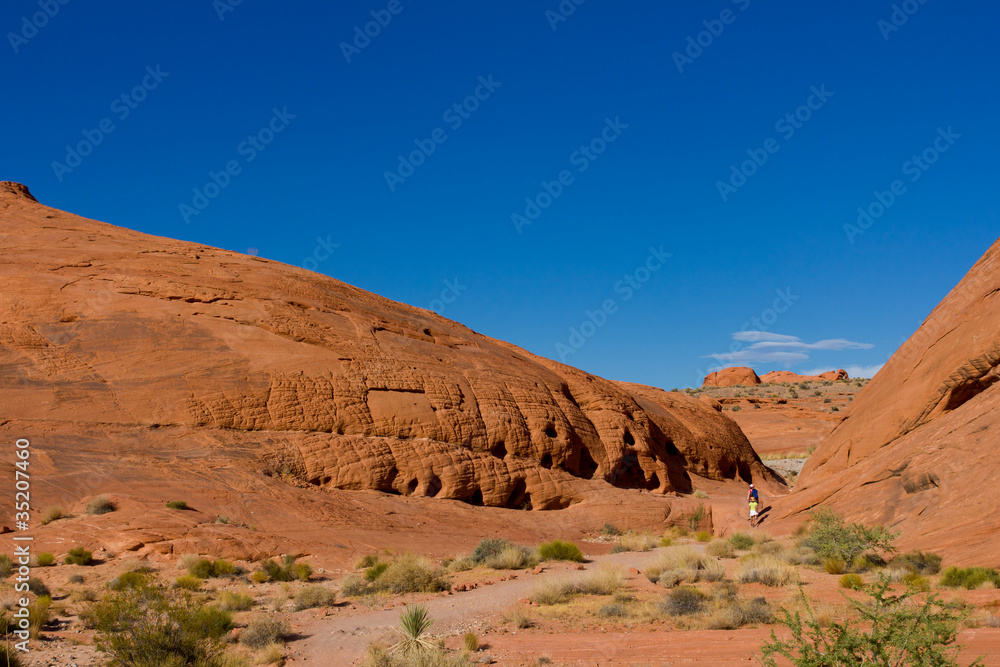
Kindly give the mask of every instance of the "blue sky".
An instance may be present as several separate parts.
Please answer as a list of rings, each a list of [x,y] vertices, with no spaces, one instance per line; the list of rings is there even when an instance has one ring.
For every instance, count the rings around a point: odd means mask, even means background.
[[[0,178],[23,182],[46,204],[141,231],[247,252],[312,269],[394,299],[437,311],[476,330],[606,377],[667,387],[697,385],[708,370],[730,364],[805,372],[838,367],[870,372],[883,363],[998,236],[997,5],[957,1],[769,3],[753,0],[686,3],[340,1],[336,3],[219,0],[85,3],[80,0],[11,0],[0,13],[5,84]]]

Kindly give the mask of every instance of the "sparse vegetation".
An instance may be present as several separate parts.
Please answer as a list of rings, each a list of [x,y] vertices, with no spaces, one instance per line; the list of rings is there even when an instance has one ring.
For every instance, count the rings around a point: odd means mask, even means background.
[[[855,573],[850,573],[848,574],[844,574],[839,580],[839,585],[843,588],[854,590],[859,590],[863,587],[864,582],[861,576]]]
[[[623,531],[618,528],[612,524],[606,523],[602,529],[602,535],[609,537],[613,537],[622,535]]]
[[[660,538],[656,536],[646,533],[629,532],[621,536],[616,545],[612,548],[611,553],[632,552],[645,552],[659,546]]]
[[[183,575],[177,578],[176,577],[174,584],[175,588],[181,589],[189,591],[194,591],[199,589],[203,581],[202,579],[192,575]]]
[[[466,651],[475,652],[479,650],[480,646],[480,641],[478,636],[473,632],[467,632],[463,637],[463,647]]]
[[[80,565],[85,566],[91,564],[93,560],[92,553],[82,547],[76,547],[69,551],[65,559],[66,564]]]
[[[762,555],[745,557],[741,563],[736,578],[742,583],[760,583],[768,586],[777,587],[797,583],[799,579],[798,571],[783,560],[775,556]]]
[[[757,543],[751,535],[744,533],[735,533],[729,537],[729,541],[734,549],[744,551],[750,549]]]
[[[7,578],[12,574],[14,569],[13,565],[13,561],[9,555],[5,554],[0,554],[0,578]]]
[[[519,606],[515,606],[506,610],[501,617],[502,622],[512,624],[515,628],[524,629],[531,627],[532,623],[531,617],[525,609]]]
[[[287,621],[262,615],[257,615],[252,618],[245,629],[240,633],[239,642],[244,645],[254,649],[262,649],[281,641],[290,634],[290,627]]]
[[[294,599],[294,609],[298,611],[311,608],[327,607],[334,606],[336,599],[336,595],[334,591],[322,585],[311,585],[299,589],[296,593]]]
[[[707,531],[698,531],[695,535],[696,541],[703,543],[709,542],[713,537],[711,532]]]
[[[27,583],[29,591],[37,596],[42,597],[46,596],[51,597],[51,593],[49,588],[44,583],[41,579],[34,577],[29,577]]]
[[[889,563],[889,567],[906,569],[921,574],[928,574],[932,575],[940,572],[942,560],[940,555],[918,551],[912,551],[893,558]]]
[[[962,568],[953,566],[948,568],[944,571],[940,582],[942,586],[952,588],[961,588],[972,590],[984,587],[1000,588],[1000,572],[994,569],[979,567]]]
[[[219,596],[217,603],[220,609],[231,612],[242,611],[248,611],[253,607],[254,599],[249,595],[245,593],[237,591],[222,591]]]
[[[859,556],[870,551],[881,551],[889,554],[895,551],[894,542],[899,533],[893,533],[883,526],[869,527],[859,523],[848,524],[845,520],[828,508],[822,507],[812,512],[810,522],[810,531],[803,544],[813,549],[821,558],[841,560],[845,563],[851,563]]]
[[[188,573],[193,576],[203,579],[228,577],[236,574],[237,570],[236,566],[228,560],[220,559],[214,561],[207,559],[200,559],[192,563],[188,568]]]
[[[399,655],[406,656],[421,652],[425,650],[433,650],[433,645],[423,637],[432,623],[426,608],[421,605],[407,606],[400,612],[399,631],[403,638],[392,648],[392,652]]]
[[[539,546],[538,551],[539,557],[543,560],[551,561],[549,560],[580,562],[584,560],[582,552],[575,544],[557,539]]]
[[[932,594],[916,599],[913,589],[894,596],[890,591],[890,581],[884,579],[863,588],[869,599],[849,602],[859,618],[821,623],[801,590],[800,595],[806,610],[805,619],[801,613],[783,610],[780,622],[791,631],[791,639],[779,640],[773,630],[770,640],[762,646],[762,663],[768,667],[778,667],[778,656],[797,667],[854,666],[895,667],[902,665],[934,665],[940,667],[957,666],[958,646],[954,645],[964,615],[955,605],[944,603]],[[978,659],[972,665],[982,665]]]
[[[662,612],[670,616],[681,616],[697,614],[702,611],[705,605],[706,596],[694,587],[685,586],[672,589],[660,604],[659,607]]]
[[[168,509],[179,510],[186,510],[190,509],[186,501],[182,500],[174,500],[165,502]]]
[[[611,563],[603,563],[594,571],[575,582],[574,587],[575,591],[587,595],[613,595],[621,589],[625,582],[625,572],[621,567]]]
[[[115,511],[117,508],[113,501],[112,501],[106,496],[102,495],[94,498],[89,502],[86,508],[86,513],[89,515],[103,515]]]
[[[733,544],[729,540],[715,539],[708,543],[705,548],[706,555],[718,558],[734,558],[736,554]]]
[[[53,554],[49,552],[41,552],[36,557],[36,565],[39,567],[47,567],[51,566],[55,564],[55,558]]]
[[[59,506],[51,506],[44,510],[40,519],[40,525],[44,526],[54,521],[64,518],[63,509]]]
[[[365,569],[371,567],[379,562],[379,556],[376,554],[369,554],[362,557],[355,565],[355,569]]]

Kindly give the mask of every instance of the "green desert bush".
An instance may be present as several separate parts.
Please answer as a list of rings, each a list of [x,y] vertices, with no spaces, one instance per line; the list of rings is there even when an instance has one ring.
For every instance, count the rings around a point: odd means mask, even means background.
[[[623,567],[610,563],[603,563],[594,571],[577,580],[574,585],[576,592],[587,595],[600,595],[604,596],[613,595],[621,589],[627,579]]]
[[[237,591],[224,591],[220,593],[217,603],[220,609],[230,612],[247,611],[253,607],[254,601],[253,597],[245,593]]]
[[[65,559],[65,564],[82,565],[84,566],[92,564],[92,553],[82,547],[76,547],[69,551]]]
[[[788,564],[783,560],[774,556],[754,556],[743,560],[740,564],[739,570],[736,576],[741,583],[759,583],[773,587],[779,587],[798,582],[799,576],[796,568]]]
[[[194,591],[199,589],[203,581],[202,579],[192,575],[183,575],[176,578],[173,587],[189,591]]]
[[[478,635],[473,632],[467,632],[463,637],[463,649],[470,652],[475,652],[479,650],[480,646],[480,641]]]
[[[341,582],[340,589],[340,594],[347,597],[358,597],[366,594],[372,587],[370,583],[364,577],[354,574],[346,576]]]
[[[373,566],[379,562],[379,556],[376,554],[369,554],[362,557],[355,565],[355,569],[366,569]]]
[[[219,559],[214,561],[207,559],[199,559],[193,563],[187,568],[190,575],[203,579],[228,577],[237,574],[237,567],[230,561],[223,559]]]
[[[377,580],[389,567],[389,562],[377,562],[365,569],[363,576],[366,581],[373,582]]]
[[[42,552],[37,555],[36,560],[36,565],[39,567],[48,567],[54,565],[55,561],[55,558],[53,554],[49,552]]]
[[[606,618],[625,618],[629,616],[629,609],[627,605],[621,603],[615,602],[603,606],[597,611],[597,615]]]
[[[132,588],[142,588],[148,584],[148,577],[144,574],[140,572],[125,572],[109,581],[108,588],[114,591],[120,591]]]
[[[102,495],[92,499],[88,504],[85,511],[89,515],[103,515],[115,511],[117,507],[114,502],[110,500],[107,496]]]
[[[0,578],[7,578],[13,573],[14,567],[12,558],[6,554],[0,554]]]
[[[735,549],[730,541],[721,539],[715,539],[708,543],[705,548],[706,555],[718,558],[735,558]]]
[[[997,570],[981,567],[962,568],[953,566],[944,570],[940,583],[943,587],[956,588],[963,588],[971,590],[990,585],[995,588],[1000,588],[1000,574]]]
[[[894,543],[899,533],[893,533],[883,526],[870,527],[859,523],[848,524],[844,519],[828,508],[822,507],[811,513],[809,533],[802,544],[811,548],[822,558],[835,558],[851,564],[857,557],[867,552],[880,552],[891,553],[895,551]]]
[[[602,534],[607,537],[613,537],[622,535],[623,531],[618,528],[610,523],[606,523],[602,529]]]
[[[403,656],[408,656],[436,648],[424,636],[432,624],[426,607],[419,605],[407,606],[400,612],[399,631],[403,638],[393,647],[393,653]]]
[[[944,603],[933,594],[927,595],[911,590],[896,595],[891,592],[891,582],[884,578],[863,588],[868,599],[849,600],[854,612],[845,616],[843,621],[820,619],[801,590],[800,594],[806,613],[782,610],[779,621],[787,630],[786,639],[781,639],[772,631],[770,639],[761,648],[761,660],[766,667],[790,664],[796,667],[842,666],[847,667],[887,667],[929,665],[940,667],[957,667],[958,646],[954,644],[962,623],[968,616],[955,605]]]
[[[47,586],[41,579],[34,577],[29,577],[27,581],[28,589],[29,591],[37,596],[42,597],[46,596],[51,597],[50,589]]]
[[[170,509],[179,510],[188,510],[189,507],[186,501],[182,500],[174,500],[166,502],[166,507]]]
[[[759,597],[747,600],[736,597],[724,601],[709,620],[709,628],[723,630],[734,630],[749,625],[768,624],[773,621],[773,611],[771,607],[763,597]]]
[[[233,623],[229,614],[211,606],[203,606],[189,596],[169,594],[157,587],[147,585],[136,588],[128,588],[111,593],[88,609],[86,622],[96,630],[95,646],[104,653],[110,664],[117,667],[165,665],[198,665],[206,667],[225,667],[222,637],[232,629]]]
[[[735,533],[728,539],[733,548],[737,550],[745,551],[750,549],[757,543],[751,535],[744,533]]]
[[[712,533],[708,531],[703,530],[695,533],[695,540],[701,543],[705,543],[709,542],[712,538]]]
[[[568,601],[575,591],[575,587],[573,583],[569,581],[549,578],[543,581],[534,587],[530,595],[530,600],[539,605],[551,605],[563,603]]]
[[[505,538],[483,538],[475,548],[468,559],[477,565],[484,565],[488,559],[498,556],[504,549],[515,545],[510,540]]]
[[[531,551],[525,547],[513,544],[507,544],[497,553],[488,557],[484,562],[485,566],[492,569],[503,570],[518,570],[534,565],[534,560]]]
[[[451,586],[444,578],[442,569],[433,565],[425,559],[410,554],[406,554],[393,560],[385,571],[374,583],[376,590],[396,594],[415,593],[419,592],[430,593],[448,590]]]
[[[45,509],[42,513],[40,524],[44,526],[54,521],[61,519],[65,516],[61,507],[59,506],[52,506]]]
[[[557,539],[540,545],[538,549],[539,559],[547,561],[562,561],[583,562],[584,558],[582,553],[578,546],[569,542]]]
[[[855,573],[848,573],[839,578],[839,585],[843,588],[853,590],[859,590],[863,588],[864,582],[861,576]]]
[[[311,585],[299,589],[296,593],[294,599],[294,609],[297,611],[310,608],[327,607],[334,606],[336,599],[336,595],[334,591],[322,585]]]
[[[843,559],[833,557],[829,558],[824,558],[822,561],[823,570],[827,573],[836,575],[845,573],[847,570],[847,565]]]

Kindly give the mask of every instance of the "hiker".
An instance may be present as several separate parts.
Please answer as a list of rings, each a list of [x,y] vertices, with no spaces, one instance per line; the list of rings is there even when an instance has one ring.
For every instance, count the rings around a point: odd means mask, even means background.
[[[748,492],[747,499],[749,507],[749,514],[748,519],[751,525],[755,527],[758,514],[759,498],[757,490],[751,482]]]

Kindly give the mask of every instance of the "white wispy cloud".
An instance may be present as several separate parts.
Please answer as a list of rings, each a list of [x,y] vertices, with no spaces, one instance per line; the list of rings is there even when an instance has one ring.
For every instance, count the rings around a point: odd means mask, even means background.
[[[746,347],[740,346],[727,352],[710,354],[703,357],[714,359],[723,364],[750,366],[761,364],[780,364],[788,366],[810,360],[811,351],[835,351],[871,349],[875,345],[848,340],[843,338],[821,340],[813,342],[802,341],[799,337],[768,332],[754,331],[745,331],[731,334],[731,338],[738,343],[753,343]],[[872,367],[855,366],[859,371],[870,372]],[[861,373],[860,377],[872,377]],[[721,367],[711,369],[716,371]]]

